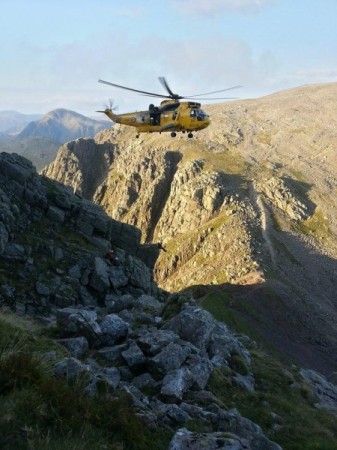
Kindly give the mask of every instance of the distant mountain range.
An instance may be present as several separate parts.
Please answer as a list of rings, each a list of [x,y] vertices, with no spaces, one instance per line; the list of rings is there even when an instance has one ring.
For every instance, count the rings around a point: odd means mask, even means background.
[[[96,133],[110,126],[109,122],[95,120],[70,110],[61,108],[49,112],[42,116],[38,114],[27,115],[14,111],[4,111],[0,112],[0,151],[5,151],[9,153],[17,153],[31,160],[38,170],[40,170],[55,158],[58,148],[67,141],[88,137],[94,137]]]
[[[26,125],[33,121],[40,119],[42,116],[42,114],[25,114],[15,111],[12,110],[8,111],[0,111],[0,138],[8,137],[8,136],[17,134],[23,130]]]

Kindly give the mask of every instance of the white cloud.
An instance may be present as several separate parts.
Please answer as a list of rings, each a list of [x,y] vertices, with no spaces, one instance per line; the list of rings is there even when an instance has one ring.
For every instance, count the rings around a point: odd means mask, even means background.
[[[190,15],[212,15],[221,14],[229,11],[233,11],[247,13],[256,13],[266,6],[276,1],[274,0],[171,0],[171,2],[177,11],[183,14]]]
[[[26,80],[24,92],[18,92],[16,87],[23,84],[11,83],[11,94],[12,102],[16,97],[25,108],[30,104],[31,110],[44,112],[61,106],[81,112],[90,110],[101,109],[110,97],[118,104],[120,112],[138,109],[146,109],[150,100],[135,93],[117,89],[97,83],[99,78],[119,84],[146,91],[167,94],[157,80],[157,76],[165,76],[172,90],[181,95],[191,95],[228,88],[237,85],[244,85],[243,89],[232,91],[219,96],[237,97],[247,97],[247,90],[262,84],[267,76],[272,76],[273,68],[276,64],[271,54],[266,54],[256,61],[249,43],[236,39],[226,39],[219,35],[201,41],[196,48],[194,39],[174,40],[152,36],[135,42],[125,37],[104,35],[93,41],[35,50],[35,54],[42,52],[48,55],[47,62],[42,66],[30,65],[28,61],[19,75]],[[35,95],[30,95],[30,89],[35,90]]]
[[[14,54],[10,72],[0,74],[1,82],[7,89],[0,93],[1,109],[16,109],[26,112],[44,112],[59,107],[76,110],[84,114],[93,114],[95,110],[101,109],[111,97],[119,107],[119,112],[145,109],[150,102],[149,98],[130,92],[103,85],[97,82],[99,78],[136,89],[166,94],[156,77],[165,76],[172,90],[181,95],[192,95],[241,85],[244,87],[218,96],[244,98],[263,95],[287,88],[309,83],[337,81],[337,68],[301,70],[286,68],[270,49],[260,53],[255,51],[250,43],[240,39],[227,39],[219,34],[199,41],[196,47],[194,38],[176,39],[159,37],[155,35],[135,40],[130,37],[104,33],[82,42],[67,45],[22,47]],[[34,60],[29,57],[34,52]]]

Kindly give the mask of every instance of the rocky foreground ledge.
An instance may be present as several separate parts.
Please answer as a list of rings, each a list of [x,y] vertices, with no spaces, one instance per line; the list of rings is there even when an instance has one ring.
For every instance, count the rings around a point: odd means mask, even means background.
[[[157,287],[152,278],[152,269],[159,251],[156,245],[140,245],[140,233],[136,228],[112,220],[97,206],[76,196],[72,190],[39,175],[28,161],[18,156],[2,153],[0,157],[0,302],[20,314],[30,314],[57,331],[56,339],[67,351],[67,357],[61,356],[55,351],[46,352],[43,357],[51,362],[55,377],[68,380],[84,375],[86,395],[94,397],[103,390],[108,395],[118,390],[124,390],[131,398],[138,416],[147,428],[165,427],[173,432],[169,450],[201,449],[254,450],[276,450],[282,447],[268,439],[258,425],[240,415],[237,409],[226,409],[209,389],[209,381],[213,370],[222,370],[228,382],[236,384],[248,392],[254,392],[254,378],[251,372],[251,355],[242,342],[250,341],[233,335],[228,328],[198,306],[192,297],[186,294],[169,294]],[[112,246],[122,263],[115,267],[103,255]],[[192,432],[188,428],[193,419],[202,424],[203,433]]]

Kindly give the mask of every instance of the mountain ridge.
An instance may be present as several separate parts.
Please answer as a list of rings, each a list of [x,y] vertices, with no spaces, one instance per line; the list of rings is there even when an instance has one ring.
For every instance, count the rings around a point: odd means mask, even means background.
[[[107,122],[103,123],[89,118],[78,113],[64,108],[58,108],[47,113],[36,121],[30,123],[19,133],[18,138],[20,139],[35,136],[42,136],[51,138],[61,143],[81,137],[91,137],[106,127]]]
[[[0,111],[0,134],[4,137],[9,134],[13,135],[19,132],[30,122],[39,119],[43,114],[26,114],[13,110],[8,110],[6,111]]]
[[[20,122],[21,126],[25,127],[21,130],[16,129],[17,132],[13,135],[6,134],[4,130],[0,143],[0,150],[12,153],[17,153],[26,157],[32,161],[39,171],[54,159],[58,149],[64,142],[86,137],[92,137],[99,131],[111,125],[108,122],[95,120],[82,115],[74,111],[68,110],[64,108],[60,108],[49,112],[35,120],[30,120],[28,124]],[[27,119],[35,116],[23,115]],[[0,125],[1,123],[1,112],[0,114]]]

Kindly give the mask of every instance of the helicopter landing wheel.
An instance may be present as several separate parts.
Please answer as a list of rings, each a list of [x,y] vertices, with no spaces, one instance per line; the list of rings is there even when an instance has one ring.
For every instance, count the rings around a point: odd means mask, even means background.
[[[171,132],[171,137],[176,137],[176,132]]]
[[[138,134],[136,134],[136,138],[139,138],[141,136]]]
[[[188,138],[193,138],[193,134],[191,132],[189,133],[188,134]]]

